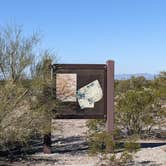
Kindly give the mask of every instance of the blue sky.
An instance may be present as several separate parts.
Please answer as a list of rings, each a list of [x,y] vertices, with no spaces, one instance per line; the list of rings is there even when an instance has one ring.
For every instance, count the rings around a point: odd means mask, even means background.
[[[41,31],[43,35],[43,42],[42,47],[45,48],[54,49],[58,54],[61,63],[104,63],[109,59],[115,60],[116,64],[116,74],[129,73],[157,73],[161,70],[166,70],[166,0],[0,0],[0,25],[4,25],[12,22],[23,25],[25,34],[29,34],[35,30]]]

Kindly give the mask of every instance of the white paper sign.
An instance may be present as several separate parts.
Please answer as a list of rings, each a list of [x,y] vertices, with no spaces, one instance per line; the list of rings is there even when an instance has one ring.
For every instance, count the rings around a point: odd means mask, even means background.
[[[81,108],[81,109],[88,108],[94,108],[94,103],[102,99],[103,95],[102,89],[98,80],[96,80],[92,82],[81,88],[77,91],[77,96],[78,102]]]

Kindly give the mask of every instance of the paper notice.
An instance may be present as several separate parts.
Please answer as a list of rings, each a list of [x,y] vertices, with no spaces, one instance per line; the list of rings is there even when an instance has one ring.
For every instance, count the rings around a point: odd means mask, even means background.
[[[62,73],[64,74],[56,74],[56,95],[57,99],[58,99],[63,102],[76,102],[76,97],[77,81],[77,75],[75,74],[66,74]]]
[[[94,103],[102,99],[103,95],[102,89],[98,80],[96,80],[92,82],[81,88],[77,91],[77,96],[78,102],[81,108],[81,109],[88,108],[94,108]]]

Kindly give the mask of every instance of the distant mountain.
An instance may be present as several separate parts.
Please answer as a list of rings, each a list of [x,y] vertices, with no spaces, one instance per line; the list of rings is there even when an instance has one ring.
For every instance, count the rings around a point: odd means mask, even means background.
[[[123,80],[130,79],[132,76],[137,77],[143,76],[144,77],[148,80],[150,80],[155,79],[153,78],[157,75],[156,74],[142,73],[138,73],[134,74],[119,74],[115,75],[115,79],[119,80]]]

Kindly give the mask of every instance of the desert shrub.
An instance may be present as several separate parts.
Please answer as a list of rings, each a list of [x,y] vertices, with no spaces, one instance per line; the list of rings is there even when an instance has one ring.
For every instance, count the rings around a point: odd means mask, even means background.
[[[160,126],[164,124],[165,124],[164,120],[166,116],[165,113],[165,94],[166,85],[165,87],[166,80],[164,74],[164,72],[162,72],[153,80],[147,80],[143,77],[132,77],[131,79],[127,80],[120,80],[116,81],[115,86],[115,101],[116,127],[117,127],[122,131],[128,135],[129,134],[138,134],[141,136],[144,132],[144,135],[148,135],[152,130],[154,126]]]
[[[121,80],[115,81],[115,128],[113,133],[111,134],[106,133],[105,128],[105,120],[89,120],[87,124],[88,128],[88,137],[90,152],[90,154],[95,154],[99,155],[99,160],[98,165],[108,166],[127,165],[132,161],[132,157],[135,152],[140,149],[140,145],[136,139],[146,135],[148,136],[152,129],[160,124],[164,124],[165,114],[165,105],[164,107],[165,99],[165,74],[163,71],[158,77],[153,80],[147,80],[143,77],[133,77],[128,80]],[[123,147],[120,142],[124,142]],[[116,153],[117,151],[121,151],[121,153]]]
[[[163,72],[160,72],[158,76],[154,79],[156,80],[154,80],[152,85],[154,89],[156,89],[157,92],[158,90],[158,95],[160,100],[159,101],[160,106],[161,104],[160,111],[158,113],[160,116],[160,120],[159,118],[158,124],[160,128],[165,128],[166,126],[166,73],[165,71],[161,71]]]
[[[122,93],[126,93],[129,90],[140,90],[144,88],[149,88],[149,85],[150,87],[152,81],[150,80],[146,80],[143,76],[139,77],[134,77],[134,76],[129,79],[127,80],[115,80],[115,96],[116,96]]]
[[[133,158],[133,155],[140,147],[139,143],[136,142],[137,138],[138,137],[131,136],[133,137],[129,137],[124,140],[123,141],[119,136],[119,130],[114,129],[116,130],[112,133],[109,133],[105,131],[105,120],[90,120],[87,122],[88,130],[89,128],[87,135],[89,146],[89,155],[96,155],[98,156],[98,160],[97,165],[100,166],[122,166],[127,165],[132,162]],[[124,143],[122,146],[122,140]]]
[[[154,80],[152,86],[153,84],[153,88],[159,91],[160,98],[164,101],[166,101],[166,72],[164,71],[160,72],[159,74]]]
[[[128,90],[127,92],[120,95],[116,98],[116,120],[119,126],[121,126],[129,135],[134,134],[141,134],[142,130],[150,131],[153,125],[154,125],[158,122],[157,118],[159,114],[160,105],[158,105],[158,97],[156,97],[156,91],[148,88],[149,89],[135,90]]]
[[[90,154],[94,154],[103,153],[101,154],[109,153],[111,149],[114,149],[115,145],[115,144],[112,138],[112,134],[106,133],[108,132],[102,131],[104,132],[96,133],[94,134],[89,137],[89,144]]]
[[[8,148],[9,150],[12,146],[16,146],[19,144],[23,144],[27,143],[32,136],[38,135],[50,132],[50,121],[52,114],[51,110],[53,109],[56,104],[55,97],[52,87],[52,82],[50,79],[50,74],[49,65],[51,64],[52,56],[49,51],[44,51],[38,56],[36,52],[36,47],[40,40],[39,34],[35,33],[31,35],[33,36],[27,37],[23,36],[22,32],[22,28],[19,26],[8,26],[0,31],[0,37],[0,101],[0,147]]]

